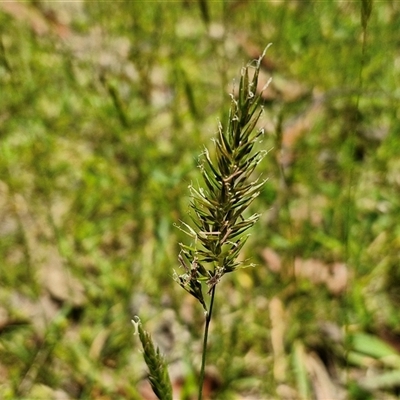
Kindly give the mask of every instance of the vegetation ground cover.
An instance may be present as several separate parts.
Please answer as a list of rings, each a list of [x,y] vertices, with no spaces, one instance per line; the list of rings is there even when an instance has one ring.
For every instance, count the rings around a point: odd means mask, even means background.
[[[219,120],[226,120],[231,93],[238,81],[241,67],[272,43],[262,67],[261,84],[273,79],[264,97],[264,112],[260,124],[266,131],[260,147],[270,152],[259,167],[268,184],[250,210],[263,213],[241,255],[258,266],[240,271],[222,281],[211,329],[208,380],[212,399],[397,399],[400,385],[400,352],[399,187],[399,64],[398,35],[400,4],[394,1],[364,2],[183,1],[179,2],[50,2],[0,3],[0,333],[0,397],[7,399],[63,398],[74,399],[149,399],[145,368],[130,321],[137,314],[168,359],[175,392],[187,400],[196,392],[203,320],[202,309],[172,281],[173,270],[179,268],[177,257],[184,234],[174,226],[188,219],[188,186],[199,178],[198,156],[215,135]]]

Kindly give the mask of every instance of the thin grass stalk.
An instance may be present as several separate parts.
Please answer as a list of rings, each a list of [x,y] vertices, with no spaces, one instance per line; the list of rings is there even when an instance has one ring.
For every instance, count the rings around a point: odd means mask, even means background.
[[[363,73],[366,65],[367,37],[367,30],[368,24],[373,8],[373,0],[361,0],[361,20],[362,34],[361,57],[359,73],[359,90],[355,101],[356,117],[356,123],[360,124],[360,101],[364,84]],[[355,194],[354,190],[355,176],[355,168],[352,162],[349,167],[348,182],[346,193],[346,200],[347,202],[345,211],[346,219],[344,241],[346,263],[349,263],[351,255],[350,242],[352,225],[354,221]],[[350,155],[354,158],[356,146],[356,136],[355,129],[352,129],[349,135],[350,145]],[[346,373],[349,374],[349,369],[348,357],[350,350],[350,343],[346,340],[345,346]],[[347,338],[349,325],[349,318],[346,312],[344,315],[345,321],[345,332]],[[357,268],[357,262],[355,265],[355,272],[358,273]],[[347,294],[344,299],[348,302]]]
[[[202,400],[202,396],[205,374],[206,359],[207,351],[207,346],[208,340],[209,328],[211,321],[214,302],[216,286],[214,286],[211,291],[211,298],[209,307],[209,311],[206,314],[203,343],[202,353],[202,357],[200,373],[199,382],[199,391],[198,400]]]

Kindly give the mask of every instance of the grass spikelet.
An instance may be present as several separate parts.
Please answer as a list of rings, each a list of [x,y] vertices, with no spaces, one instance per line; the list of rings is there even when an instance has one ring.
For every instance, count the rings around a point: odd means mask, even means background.
[[[139,318],[135,316],[135,321],[131,320],[135,328],[135,333],[139,336],[143,349],[143,356],[149,370],[149,374],[148,378],[153,391],[160,400],[172,400],[172,387],[166,363],[164,358],[160,352],[159,349],[154,346],[151,336],[148,332],[143,329],[142,324]]]

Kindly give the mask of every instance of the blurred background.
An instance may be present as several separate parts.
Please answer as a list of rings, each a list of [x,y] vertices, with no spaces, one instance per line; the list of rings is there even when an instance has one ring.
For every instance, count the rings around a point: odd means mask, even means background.
[[[243,251],[243,260],[257,265],[226,276],[218,288],[211,334],[205,399],[398,399],[400,394],[400,195],[400,88],[400,3],[396,1],[201,1],[77,1],[69,2],[54,1],[0,2],[0,397],[4,399],[153,399],[146,381],[146,370],[130,320],[137,314],[169,361],[176,399],[195,398],[204,315],[200,306],[171,279],[178,267],[179,242],[188,240],[176,226],[188,219],[188,185],[199,181],[198,158],[205,145],[211,149],[219,121],[225,124],[232,91],[238,83],[242,67],[261,54],[266,45],[272,43],[263,62],[261,84],[273,79],[264,96],[264,112],[259,125],[266,130],[260,149],[270,151],[257,171],[269,181],[250,211],[263,213]]]

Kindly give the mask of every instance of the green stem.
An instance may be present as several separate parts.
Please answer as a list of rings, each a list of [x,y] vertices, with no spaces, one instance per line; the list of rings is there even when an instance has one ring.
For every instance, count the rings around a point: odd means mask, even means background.
[[[202,358],[199,383],[199,391],[198,400],[202,400],[202,395],[205,373],[206,357],[209,327],[211,320],[213,308],[215,293],[215,291],[216,285],[214,285],[211,291],[211,298],[208,312],[206,312],[206,317],[204,335],[203,341]]]

